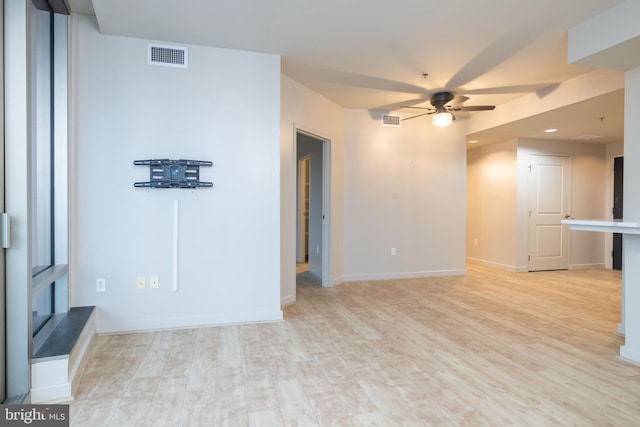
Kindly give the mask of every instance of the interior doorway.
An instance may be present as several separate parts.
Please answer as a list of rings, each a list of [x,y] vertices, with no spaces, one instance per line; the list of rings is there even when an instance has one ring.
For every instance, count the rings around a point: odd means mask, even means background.
[[[297,247],[297,264],[308,263],[309,251],[309,177],[310,155],[306,155],[298,160],[298,166],[297,170],[298,177],[297,181],[298,188],[297,195],[298,199],[297,226],[298,226],[297,233],[298,240]]]
[[[296,259],[298,266],[305,264],[306,270],[310,276],[323,286],[330,286],[329,261],[329,233],[330,169],[330,141],[296,128],[296,155],[297,175],[296,228]],[[297,272],[302,272],[298,267]]]
[[[624,157],[614,157],[614,172],[613,207],[612,211],[613,215],[613,219],[623,219],[623,184],[624,162]],[[623,249],[622,238],[622,234],[618,233],[613,233],[612,256],[612,268],[618,270],[622,270],[622,253]]]

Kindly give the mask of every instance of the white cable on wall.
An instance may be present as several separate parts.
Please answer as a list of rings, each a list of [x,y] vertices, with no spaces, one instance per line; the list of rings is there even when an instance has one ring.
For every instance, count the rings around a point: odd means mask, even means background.
[[[178,228],[179,206],[179,201],[174,199],[173,231],[173,290],[176,291],[178,290]]]

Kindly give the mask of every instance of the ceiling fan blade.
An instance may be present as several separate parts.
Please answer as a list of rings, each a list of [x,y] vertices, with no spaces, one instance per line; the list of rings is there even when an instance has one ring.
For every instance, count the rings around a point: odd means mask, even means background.
[[[421,117],[427,115],[433,114],[433,112],[426,112],[428,113],[424,113],[416,115],[406,118],[402,118],[401,121],[409,120],[414,118]]]
[[[518,31],[520,32],[506,34],[497,40],[480,52],[459,70],[447,83],[444,87],[461,87],[476,79],[486,73],[492,70],[498,65],[503,63],[520,51],[531,42],[527,31]]]
[[[496,106],[488,105],[484,105],[482,106],[462,106],[456,109],[453,110],[457,111],[483,111],[494,110]]]
[[[398,107],[401,108],[409,108],[414,109],[431,110],[435,110],[431,107],[421,107],[415,106],[406,105]]]
[[[387,112],[394,111],[400,108],[405,108],[409,107],[413,105],[422,103],[426,101],[426,95],[415,99],[407,100],[395,103],[377,107],[370,109],[370,111],[383,111]]]
[[[313,78],[329,82],[335,85],[353,86],[368,89],[423,95],[428,92],[424,87],[402,82],[369,75],[353,73],[333,69],[312,67],[294,63],[283,60],[283,73],[295,79],[297,76],[307,75]]]
[[[450,103],[450,105],[453,107],[458,107],[465,102],[470,99],[469,97],[462,95],[457,95]]]
[[[509,86],[488,88],[477,89],[467,90],[464,91],[465,94],[489,94],[489,95],[522,93],[537,92],[542,91],[546,92],[550,92],[554,89],[560,84],[557,83],[546,83],[542,84],[530,84]]]

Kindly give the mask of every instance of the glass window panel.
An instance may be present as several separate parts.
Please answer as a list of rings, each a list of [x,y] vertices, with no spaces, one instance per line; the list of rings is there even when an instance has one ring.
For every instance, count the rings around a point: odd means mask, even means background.
[[[31,142],[32,146],[32,228],[32,270],[34,276],[49,267],[53,264],[52,191],[52,74],[52,52],[51,33],[52,13],[32,8],[32,35],[31,39],[32,49],[32,74],[31,81],[32,113]]]
[[[46,322],[51,318],[54,311],[54,283],[36,293],[32,297],[32,335],[35,336]]]
[[[31,258],[32,276],[37,275],[54,264],[53,238],[53,205],[54,201],[53,162],[53,83],[53,14],[49,11],[38,10],[32,3],[31,12],[31,126],[31,248]],[[34,290],[31,296],[32,333],[34,337],[55,312],[55,282],[42,289]]]

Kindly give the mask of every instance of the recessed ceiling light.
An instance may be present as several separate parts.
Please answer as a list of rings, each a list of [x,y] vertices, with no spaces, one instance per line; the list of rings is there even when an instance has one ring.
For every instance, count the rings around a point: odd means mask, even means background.
[[[551,128],[547,129],[543,132],[548,133],[552,133],[557,131],[558,130],[554,128]]]
[[[469,144],[473,144],[478,143],[478,140],[469,140],[468,142]]]

